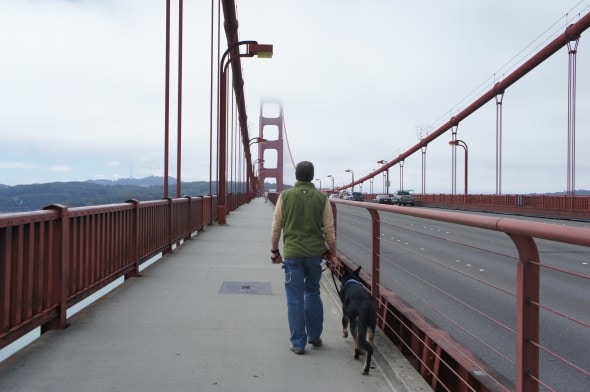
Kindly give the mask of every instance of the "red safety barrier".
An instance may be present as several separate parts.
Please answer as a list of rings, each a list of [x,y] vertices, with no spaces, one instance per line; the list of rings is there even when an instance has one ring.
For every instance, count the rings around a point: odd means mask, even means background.
[[[584,268],[590,246],[590,228],[534,222],[500,216],[487,216],[420,208],[403,207],[331,199],[336,219],[339,255],[344,268],[353,269],[358,265],[370,266],[361,277],[379,305],[379,326],[436,391],[517,391],[562,390],[563,381],[577,376],[580,383],[590,384],[590,371],[587,360],[571,357],[571,348],[587,343],[590,333],[590,319],[583,313],[576,315],[569,312],[566,304],[584,303],[590,292],[589,277]],[[511,241],[504,241],[509,250],[511,242],[516,251],[499,252],[497,246],[485,240],[478,244],[468,229],[462,238],[456,233],[437,234],[434,225],[436,221],[454,224],[461,228],[474,228],[505,233]],[[449,260],[446,253],[460,246],[465,248],[463,257],[477,261],[482,254],[488,268],[498,275],[495,265],[507,265],[510,275],[496,283],[482,274],[455,267],[457,260]],[[419,304],[470,340],[504,369],[498,370],[470,351],[467,347],[408,303],[408,299]],[[503,322],[494,316],[499,309],[493,305],[494,300],[514,305],[513,321]],[[554,249],[563,243],[584,247],[566,251],[567,262],[554,262]],[[468,297],[462,299],[456,286],[441,276],[453,276],[467,287]],[[455,307],[467,315],[466,325],[458,324],[446,307]],[[560,369],[556,374],[544,375],[540,370],[540,359],[543,355],[552,369]],[[548,249],[541,257],[536,243],[543,240],[553,241]],[[498,342],[494,334],[500,334],[511,343],[503,349],[494,345]],[[441,251],[426,252],[430,241],[444,244]],[[560,276],[559,281],[541,281],[541,273]],[[543,329],[543,319],[546,329],[550,319],[553,325],[560,325],[565,332]],[[556,344],[549,334],[557,334],[566,340],[566,344]],[[406,224],[399,223],[401,214],[413,218]],[[470,330],[476,319],[481,320],[480,329]],[[428,272],[417,272],[418,263]],[[506,202],[513,203],[514,197],[504,197]],[[427,290],[431,293],[425,297],[420,290]],[[497,198],[485,200],[493,204]]]
[[[68,308],[78,303],[120,277],[128,278],[138,276],[140,265],[157,254],[171,251],[173,247],[217,220],[217,196],[188,197],[141,202],[134,200],[119,204],[71,208],[59,205],[52,205],[41,211],[0,215],[0,349],[40,326],[43,333],[49,329],[66,327],[66,312]],[[236,195],[232,208],[248,200],[247,195]]]
[[[522,215],[566,219],[577,219],[590,220],[590,195],[573,196],[569,195],[462,195],[436,194],[416,194],[417,205],[428,207],[433,207],[499,213],[510,213],[518,215]]]

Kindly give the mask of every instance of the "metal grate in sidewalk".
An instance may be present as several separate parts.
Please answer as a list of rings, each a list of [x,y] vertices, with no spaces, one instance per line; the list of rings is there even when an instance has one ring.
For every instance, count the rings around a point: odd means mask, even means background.
[[[220,294],[247,294],[270,295],[271,293],[271,289],[270,282],[258,282],[236,281],[224,281],[219,291]]]

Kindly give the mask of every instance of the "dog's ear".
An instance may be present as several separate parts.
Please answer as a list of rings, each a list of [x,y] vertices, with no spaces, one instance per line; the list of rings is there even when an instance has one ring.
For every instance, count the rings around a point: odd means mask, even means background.
[[[349,274],[348,270],[344,268],[344,269],[343,273],[339,276],[339,279],[341,283],[345,283],[343,282],[348,278]]]
[[[359,266],[354,272],[354,274],[358,276],[360,272],[361,268],[361,266]]]

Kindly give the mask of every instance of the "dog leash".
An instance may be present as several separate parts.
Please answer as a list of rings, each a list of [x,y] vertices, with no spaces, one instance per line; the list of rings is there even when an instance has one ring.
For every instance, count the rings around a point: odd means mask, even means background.
[[[340,291],[337,285],[334,272],[335,271],[331,270],[330,269],[332,278],[336,291],[340,297]]]
[[[333,269],[329,268],[329,265],[331,257],[331,253],[327,250],[323,253],[322,257],[326,263],[326,268],[322,269],[322,274],[326,269],[330,269],[331,274],[332,278],[336,291],[340,297],[340,291],[336,282],[335,275]]]
[[[340,291],[336,282],[335,275],[334,271],[328,267],[327,267],[321,272],[325,271],[325,269],[330,269],[331,274],[332,278],[336,291],[340,297]]]

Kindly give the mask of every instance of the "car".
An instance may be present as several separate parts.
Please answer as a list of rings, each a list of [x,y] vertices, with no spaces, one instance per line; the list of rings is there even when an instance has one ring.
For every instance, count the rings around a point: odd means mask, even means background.
[[[338,199],[341,197],[338,194],[334,193],[332,194],[330,194],[329,197],[331,199]]]
[[[414,206],[415,204],[415,196],[413,191],[411,190],[399,190],[394,193],[394,194],[392,198],[393,204],[396,204],[400,206],[403,205],[409,205]]]
[[[364,201],[364,198],[361,192],[352,192],[352,196],[350,200],[357,201]]]
[[[393,202],[390,196],[385,194],[380,194],[382,195],[377,195],[373,201],[373,202],[381,204],[393,204]]]

